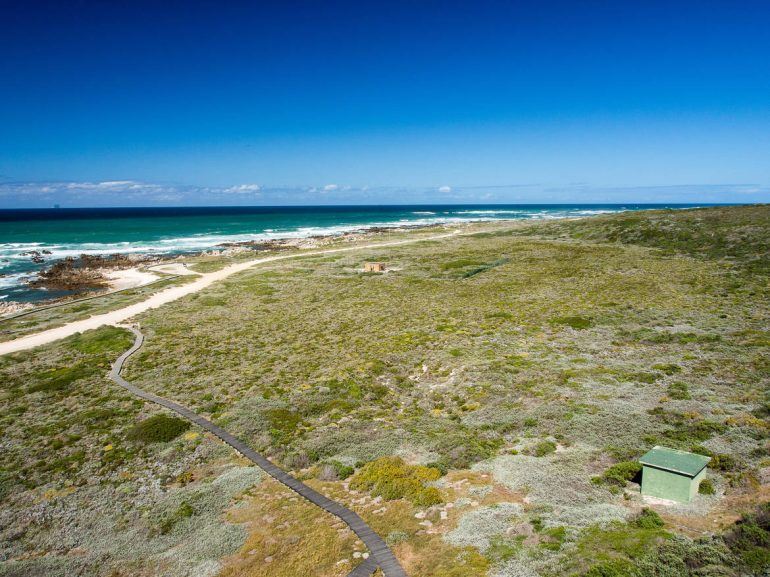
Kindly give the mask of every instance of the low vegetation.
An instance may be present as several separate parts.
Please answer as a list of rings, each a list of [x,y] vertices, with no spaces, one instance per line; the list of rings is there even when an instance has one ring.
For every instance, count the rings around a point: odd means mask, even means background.
[[[721,535],[691,540],[660,532],[659,518],[652,516],[645,518],[644,525],[634,537],[635,545],[628,541],[620,548],[615,550],[617,557],[600,561],[581,574],[587,577],[657,577],[661,576],[694,577],[705,575],[741,576],[746,575],[763,575],[770,566],[770,504],[766,503],[746,515]],[[613,538],[602,540],[618,542],[620,535],[630,535],[628,528],[615,528]],[[646,551],[636,546],[643,543],[649,546]],[[635,522],[638,527],[641,514]],[[658,535],[654,540],[649,538]]]
[[[140,316],[147,343],[127,364],[124,375],[138,386],[180,402],[209,417],[321,491],[357,510],[392,546],[411,576],[512,577],[761,575],[766,565],[767,507],[770,460],[767,255],[770,207],[744,207],[638,213],[545,223],[485,223],[445,240],[280,261],[236,275],[201,292]],[[103,378],[111,361],[131,343],[128,332],[102,329],[41,350],[0,358],[2,450],[0,454],[0,498],[5,497],[1,527],[27,527],[21,535],[4,531],[2,554],[16,572],[56,560],[59,575],[101,559],[119,575],[182,574],[181,542],[199,528],[225,527],[212,533],[213,547],[186,568],[209,562],[224,575],[310,575],[313,563],[322,563],[324,574],[344,576],[364,555],[354,538],[290,497],[257,481],[228,451],[193,429],[131,440],[143,424],[164,414],[129,397]],[[639,492],[639,457],[657,443],[711,456],[707,478],[691,504],[665,505],[644,502]],[[95,547],[80,557],[70,553],[96,534],[96,515],[119,528],[108,535],[148,539],[142,562],[123,544]],[[364,261],[386,261],[388,274],[362,275]],[[69,536],[60,554],[34,556],[63,534]],[[223,477],[229,492],[218,501],[205,489]],[[36,508],[44,495],[51,495],[42,524]],[[206,267],[223,265],[212,256]]]
[[[617,463],[611,466],[599,476],[593,478],[592,481],[596,484],[604,484],[611,487],[622,488],[626,487],[627,483],[638,477],[642,469],[642,465],[636,460],[634,461],[628,461]]]
[[[189,421],[163,414],[158,414],[145,419],[132,427],[128,432],[126,436],[129,440],[136,441],[140,443],[152,443],[169,442],[191,427]]]
[[[406,499],[416,506],[430,506],[443,502],[442,494],[437,488],[427,485],[428,482],[438,480],[442,473],[436,468],[414,465],[408,465],[400,457],[382,457],[363,466],[352,478],[350,485],[352,489],[369,491],[373,496],[381,496],[384,500]]]
[[[236,550],[245,537],[241,527],[221,521],[226,510],[243,492],[260,481],[260,473],[253,467],[238,466],[231,452],[189,428],[189,424],[161,413],[113,384],[106,376],[110,363],[133,343],[133,334],[121,329],[101,328],[31,351],[0,358],[0,575],[67,577],[74,574],[123,576],[146,575],[176,576],[193,575]]]
[[[767,204],[760,207],[720,207],[697,209],[630,212],[621,215],[603,216],[591,219],[554,222],[539,228],[539,233],[546,236],[569,236],[594,242],[606,242],[653,247],[669,254],[686,254],[697,258],[724,261],[738,264],[742,269],[759,274],[767,274],[770,270],[770,241],[767,236]]]

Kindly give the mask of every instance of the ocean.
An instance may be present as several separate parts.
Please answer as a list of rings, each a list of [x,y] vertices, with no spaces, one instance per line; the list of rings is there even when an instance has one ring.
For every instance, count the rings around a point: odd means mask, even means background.
[[[439,205],[287,207],[202,207],[7,209],[0,210],[0,298],[6,301],[33,302],[57,296],[42,289],[34,289],[26,285],[41,269],[62,258],[84,254],[144,253],[173,255],[211,249],[222,243],[335,234],[376,226],[381,227],[505,219],[554,219],[658,208],[687,208],[695,205],[618,205],[576,204],[572,205]],[[31,261],[30,251],[45,252],[42,263]]]

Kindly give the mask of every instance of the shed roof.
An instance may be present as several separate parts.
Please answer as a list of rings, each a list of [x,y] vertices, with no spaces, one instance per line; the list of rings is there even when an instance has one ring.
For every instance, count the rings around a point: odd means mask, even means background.
[[[686,475],[694,478],[709,462],[711,458],[701,455],[692,453],[668,448],[660,446],[656,446],[639,459],[641,464]]]

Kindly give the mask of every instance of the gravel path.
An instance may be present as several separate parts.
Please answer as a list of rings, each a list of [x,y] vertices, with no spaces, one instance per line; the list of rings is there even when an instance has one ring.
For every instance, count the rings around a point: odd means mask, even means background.
[[[109,374],[112,380],[138,397],[165,407],[184,417],[204,429],[212,433],[262,469],[269,475],[312,503],[344,521],[365,545],[369,549],[370,557],[351,571],[348,577],[360,577],[369,576],[379,567],[386,577],[407,577],[405,572],[388,546],[355,512],[321,494],[294,478],[231,434],[185,407],[167,399],[144,391],[133,385],[121,377],[120,372],[126,359],[142,346],[144,338],[141,332],[133,327],[127,327],[136,337],[134,344],[116,360]]]

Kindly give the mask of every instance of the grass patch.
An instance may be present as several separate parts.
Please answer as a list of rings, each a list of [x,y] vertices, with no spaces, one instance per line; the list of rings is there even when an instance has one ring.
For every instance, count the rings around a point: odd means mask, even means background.
[[[99,367],[90,362],[79,362],[70,366],[62,367],[51,369],[35,375],[34,382],[29,387],[28,391],[31,393],[40,391],[51,392],[64,390],[77,381],[88,378],[100,371]]]
[[[510,259],[506,258],[501,258],[489,263],[478,266],[466,271],[462,274],[462,278],[469,278],[497,267],[510,262]]]
[[[532,454],[537,457],[543,457],[553,453],[556,451],[557,445],[553,442],[548,440],[544,440],[536,444],[532,450]]]
[[[631,576],[634,561],[640,559],[649,551],[671,537],[658,526],[649,527],[638,525],[635,521],[630,523],[614,522],[605,528],[595,527],[588,528],[582,535],[576,545],[577,554],[571,564],[575,569],[582,565],[586,569],[577,573],[594,577]]]
[[[593,326],[593,321],[591,318],[582,316],[566,316],[554,318],[551,324],[563,326],[567,326],[575,330],[584,330]]]
[[[688,400],[692,398],[689,392],[689,388],[687,384],[681,381],[677,381],[670,384],[668,388],[667,394],[669,398],[676,400]]]
[[[176,417],[163,414],[158,414],[147,418],[133,426],[126,435],[129,440],[141,443],[157,443],[168,442],[174,439],[190,428],[190,423],[186,420]]]

